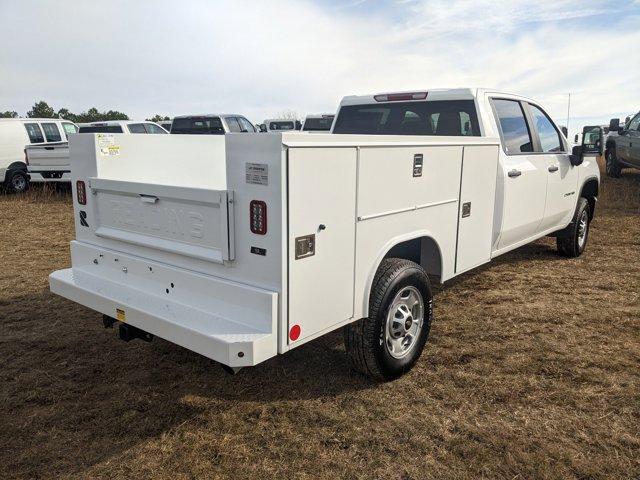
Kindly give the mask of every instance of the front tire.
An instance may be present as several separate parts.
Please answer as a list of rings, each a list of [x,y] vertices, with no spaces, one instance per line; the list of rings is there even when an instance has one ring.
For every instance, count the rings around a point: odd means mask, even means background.
[[[558,251],[562,256],[574,258],[580,256],[585,250],[589,234],[590,220],[590,207],[588,201],[582,197],[579,200],[574,217],[571,223],[562,234],[557,237],[557,245]]]
[[[615,178],[619,178],[621,174],[622,168],[618,162],[617,159],[615,148],[611,148],[606,151],[605,158],[605,162],[606,172],[609,177]]]
[[[345,327],[344,332],[345,346],[351,366],[356,370],[378,381],[387,381],[395,379],[406,373],[415,365],[421,354],[428,337],[433,316],[431,290],[427,274],[419,264],[403,259],[389,258],[382,261],[374,279],[370,296],[369,317],[357,321]]]

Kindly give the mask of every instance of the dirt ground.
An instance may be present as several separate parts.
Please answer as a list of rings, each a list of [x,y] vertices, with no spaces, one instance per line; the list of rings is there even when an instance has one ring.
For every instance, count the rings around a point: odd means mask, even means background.
[[[34,187],[26,197],[0,196],[0,450],[0,478],[169,478],[383,478],[387,479],[570,478],[583,479],[640,478],[640,173],[627,171],[620,180],[605,179],[587,251],[579,260],[557,257],[553,239],[547,238],[513,252],[436,290],[434,326],[425,351],[415,370],[395,383],[375,384],[348,370],[340,331],[231,377],[214,362],[162,340],[125,343],[116,339],[114,331],[103,329],[99,314],[48,293],[47,274],[69,265],[68,243],[73,235],[70,197]]]

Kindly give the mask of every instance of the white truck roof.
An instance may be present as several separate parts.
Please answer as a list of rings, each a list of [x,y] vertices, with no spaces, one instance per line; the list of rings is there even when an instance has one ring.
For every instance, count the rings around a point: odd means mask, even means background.
[[[339,106],[348,105],[356,105],[366,103],[376,103],[383,100],[377,100],[376,97],[381,97],[387,95],[419,94],[426,93],[426,98],[415,98],[414,101],[432,101],[443,100],[474,99],[483,96],[486,92],[497,93],[530,100],[527,97],[491,88],[483,87],[467,87],[463,88],[448,88],[426,89],[419,89],[408,91],[382,92],[373,94],[359,95],[351,95],[343,97]],[[406,99],[410,101],[413,99]]]

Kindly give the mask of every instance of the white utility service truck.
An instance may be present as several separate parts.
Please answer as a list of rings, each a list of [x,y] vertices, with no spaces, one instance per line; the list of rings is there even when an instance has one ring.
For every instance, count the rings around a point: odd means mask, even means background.
[[[441,283],[539,237],[555,235],[561,255],[575,258],[584,251],[598,193],[599,173],[593,156],[601,150],[601,141],[589,134],[594,143],[570,150],[566,138],[536,101],[490,90],[460,89],[349,97],[343,99],[331,134],[278,133],[213,136],[75,135],[71,142],[76,238],[71,244],[72,267],[50,274],[51,291],[102,313],[105,326],[117,324],[121,339],[160,337],[211,358],[234,370],[256,364],[344,326],[346,348],[353,367],[381,381],[396,378],[409,370],[418,359],[429,334],[433,313],[430,276]]]

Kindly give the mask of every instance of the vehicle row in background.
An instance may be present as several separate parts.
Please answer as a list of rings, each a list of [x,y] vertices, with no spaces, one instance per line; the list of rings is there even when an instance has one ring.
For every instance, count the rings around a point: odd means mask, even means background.
[[[605,155],[606,167],[606,172],[608,176],[616,178],[621,175],[622,168],[633,168],[640,169],[640,111],[632,118],[627,118],[625,124],[621,126],[619,118],[611,119],[609,126],[609,133],[606,139]]]

